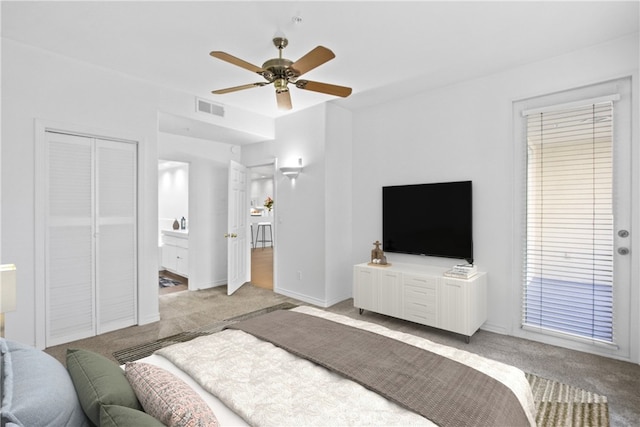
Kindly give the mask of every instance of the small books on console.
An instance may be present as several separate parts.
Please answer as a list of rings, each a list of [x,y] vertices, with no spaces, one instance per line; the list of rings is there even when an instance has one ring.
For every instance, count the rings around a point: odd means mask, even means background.
[[[477,274],[477,267],[472,264],[460,264],[455,266],[449,270],[444,273],[445,276],[450,277],[465,279],[471,278]]]

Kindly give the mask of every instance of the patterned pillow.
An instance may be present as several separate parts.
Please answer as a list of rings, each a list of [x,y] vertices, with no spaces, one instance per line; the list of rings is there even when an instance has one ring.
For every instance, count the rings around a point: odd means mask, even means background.
[[[145,411],[169,427],[218,427],[218,422],[216,416],[200,396],[184,382],[169,372],[155,365],[139,362],[130,362],[125,365],[125,373]]]

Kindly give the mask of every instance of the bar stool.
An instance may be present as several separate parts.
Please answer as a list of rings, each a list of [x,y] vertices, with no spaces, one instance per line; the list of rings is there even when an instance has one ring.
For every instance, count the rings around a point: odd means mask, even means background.
[[[266,242],[270,243],[270,247],[273,247],[273,240],[271,224],[270,222],[260,222],[257,224],[256,243],[256,248],[259,243],[262,243],[262,248],[264,248]],[[268,227],[269,239],[266,238],[265,234]],[[260,240],[260,233],[262,231],[262,237]]]

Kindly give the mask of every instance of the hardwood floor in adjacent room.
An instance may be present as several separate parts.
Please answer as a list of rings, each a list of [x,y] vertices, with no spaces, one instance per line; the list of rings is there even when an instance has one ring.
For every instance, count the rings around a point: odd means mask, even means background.
[[[251,283],[255,286],[263,288],[273,290],[273,247],[257,248],[251,249]]]

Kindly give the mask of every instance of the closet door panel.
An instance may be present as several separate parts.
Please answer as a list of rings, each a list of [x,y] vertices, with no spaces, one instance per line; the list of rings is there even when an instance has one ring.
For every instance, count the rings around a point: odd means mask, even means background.
[[[98,240],[98,251],[100,255],[97,261],[99,274],[98,280],[99,284],[97,301],[99,317],[98,333],[103,333],[135,324],[136,305],[135,279],[136,275],[135,264],[135,253],[133,245],[121,246],[122,241],[128,241],[131,237],[131,226],[113,225],[101,225]]]
[[[96,185],[97,269],[96,273],[98,294],[97,298],[98,322],[98,333],[102,333],[136,324],[137,305],[136,292],[137,275],[136,212],[136,145],[128,143],[100,140],[96,140]]]
[[[93,230],[93,196],[92,147],[91,140],[87,138],[48,132],[47,137],[47,148],[48,152],[47,175],[48,193],[46,223],[46,264],[45,271],[47,283],[46,296],[47,345],[54,345],[95,335],[95,303]]]
[[[50,261],[49,276],[50,282],[48,299],[49,305],[49,346],[95,335],[94,312],[94,296],[91,252],[92,244],[89,227],[79,227],[51,227],[50,232]]]

